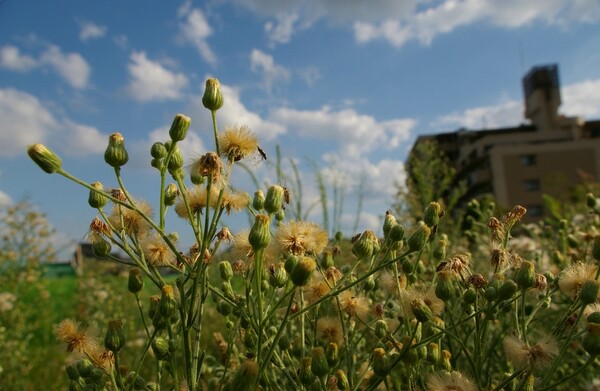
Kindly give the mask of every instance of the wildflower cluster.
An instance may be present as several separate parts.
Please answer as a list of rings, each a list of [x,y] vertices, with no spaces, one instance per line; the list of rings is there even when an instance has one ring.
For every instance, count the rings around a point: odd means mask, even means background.
[[[458,234],[440,232],[440,221],[446,216],[442,204],[432,200],[423,211],[422,220],[411,226],[399,223],[391,211],[382,220],[382,238],[369,229],[345,241],[341,234],[332,239],[320,225],[300,219],[286,219],[285,206],[290,203],[291,192],[278,184],[255,190],[253,197],[231,186],[231,172],[246,160],[262,154],[256,135],[246,126],[218,131],[216,113],[225,103],[217,80],[208,79],[203,104],[212,114],[215,147],[185,168],[178,144],[185,141],[191,119],[179,113],[174,119],[167,141],[155,143],[150,150],[151,165],[159,172],[157,207],[129,193],[120,174],[129,159],[122,134],[111,134],[104,161],[114,169],[117,185],[113,190],[97,182],[87,184],[65,171],[58,156],[40,144],[29,147],[28,154],[46,173],[57,173],[89,189],[88,204],[97,211],[88,234],[96,253],[128,267],[127,289],[135,299],[144,328],[140,356],[126,355],[128,337],[119,318],[106,323],[104,337],[72,320],[65,320],[56,327],[56,335],[80,360],[66,367],[71,389],[301,390],[413,389],[448,390],[553,389],[583,374],[585,368],[597,368],[600,349],[600,242],[597,231],[599,214],[593,206],[581,225],[555,222],[559,228],[540,226],[540,241],[546,240],[551,251],[522,253],[513,246],[512,233],[527,211],[519,205],[499,218],[491,216],[495,208],[484,207],[477,201],[470,201],[463,223],[465,230]],[[168,231],[167,218],[174,214],[188,223],[194,242],[184,248],[177,233]],[[251,220],[250,228],[233,233],[224,225],[228,214],[246,212]],[[112,249],[119,249],[127,258],[116,257]],[[557,233],[563,240],[550,244]]]

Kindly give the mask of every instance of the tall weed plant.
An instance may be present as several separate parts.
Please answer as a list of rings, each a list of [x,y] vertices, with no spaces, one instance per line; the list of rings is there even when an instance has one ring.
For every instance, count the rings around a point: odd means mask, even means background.
[[[68,173],[55,153],[39,143],[28,148],[29,155],[45,172],[58,174],[89,189],[88,203],[97,213],[89,228],[95,253],[128,266],[128,292],[139,311],[140,328],[132,334],[119,317],[109,318],[98,333],[71,319],[61,321],[54,332],[76,359],[66,369],[70,390],[460,390],[520,390],[585,389],[594,381],[600,347],[599,263],[600,259],[599,210],[594,195],[588,195],[588,211],[575,219],[529,228],[532,244],[511,236],[527,211],[519,205],[502,216],[493,216],[493,209],[474,201],[469,206],[469,228],[453,236],[439,230],[445,212],[435,199],[425,205],[418,223],[406,230],[389,211],[382,222],[382,238],[369,229],[346,241],[339,235],[329,238],[327,226],[303,220],[300,206],[294,207],[288,190],[277,184],[256,189],[253,197],[237,191],[230,181],[232,170],[249,168],[238,164],[263,154],[255,134],[245,126],[220,130],[216,119],[224,100],[217,79],[208,79],[202,104],[212,113],[214,147],[186,169],[178,147],[185,139],[191,118],[177,114],[166,139],[151,146],[152,165],[157,171],[157,210],[129,192],[120,174],[129,159],[122,134],[111,134],[104,158],[114,171],[119,188],[110,190],[98,182],[86,183]],[[175,215],[187,221],[195,242],[186,248],[178,243],[178,234],[170,231],[166,222]],[[253,218],[248,229],[233,233],[227,227],[228,214],[248,211]],[[114,247],[128,255],[126,260],[111,256]],[[285,207],[297,212],[288,220]],[[147,299],[144,294],[148,288],[155,293]],[[136,347],[126,341],[140,339]],[[229,248],[219,257],[219,250]]]

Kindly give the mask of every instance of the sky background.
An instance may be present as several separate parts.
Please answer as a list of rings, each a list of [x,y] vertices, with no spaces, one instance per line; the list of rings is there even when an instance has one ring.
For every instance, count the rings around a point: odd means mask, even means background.
[[[118,130],[124,135],[131,160],[123,169],[123,177],[131,192],[153,203],[156,198],[157,174],[149,165],[150,144],[168,139],[168,128],[175,113],[184,113],[192,117],[192,126],[181,151],[188,162],[213,148],[210,114],[200,103],[207,77],[220,79],[226,103],[218,113],[219,127],[247,125],[259,136],[261,146],[272,162],[279,144],[284,161],[295,160],[302,175],[306,208],[318,198],[314,167],[320,168],[330,188],[336,183],[345,189],[341,228],[350,236],[354,224],[362,177],[365,194],[358,228],[380,230],[382,216],[394,201],[395,185],[404,181],[403,162],[417,135],[453,131],[459,128],[487,129],[524,124],[521,78],[533,66],[557,63],[562,90],[562,114],[600,119],[600,0],[306,0],[302,1],[260,0],[160,1],[0,0],[0,204],[5,205],[26,199],[43,211],[58,231],[61,244],[83,239],[94,212],[87,205],[87,190],[57,176],[44,174],[26,155],[26,146],[41,141],[61,155],[66,170],[88,182],[99,180],[108,188],[117,184],[103,158],[109,134]],[[271,184],[275,179],[273,162],[253,167],[260,177]],[[256,190],[247,176],[237,175],[235,185],[251,193]],[[321,221],[319,208],[309,218]]]

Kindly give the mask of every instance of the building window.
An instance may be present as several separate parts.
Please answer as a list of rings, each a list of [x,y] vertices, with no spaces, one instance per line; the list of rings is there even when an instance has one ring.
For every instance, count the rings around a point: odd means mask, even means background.
[[[536,155],[532,154],[528,154],[526,155],[522,155],[521,158],[521,162],[523,166],[533,166],[537,164],[537,160]]]
[[[526,209],[527,209],[527,215],[531,217],[539,217],[543,216],[543,211],[544,213],[543,206],[539,205],[528,205]]]
[[[524,189],[527,191],[539,191],[540,189],[540,183],[539,179],[528,179],[523,181]]]

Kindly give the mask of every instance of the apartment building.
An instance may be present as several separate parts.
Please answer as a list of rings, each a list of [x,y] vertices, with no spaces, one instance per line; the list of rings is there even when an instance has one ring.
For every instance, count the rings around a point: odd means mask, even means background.
[[[597,181],[600,177],[600,120],[586,121],[579,117],[566,117],[559,114],[561,99],[558,69],[557,65],[533,67],[522,79],[524,98],[524,114],[529,123],[513,127],[487,130],[472,130],[462,129],[452,132],[420,136],[413,147],[426,140],[435,140],[457,170],[457,179],[466,181],[468,190],[465,199],[479,198],[485,195],[492,195],[500,206],[509,208],[519,203],[528,209],[527,220],[534,221],[544,216],[542,194],[548,194],[563,200],[567,199],[574,186],[585,181]]]

